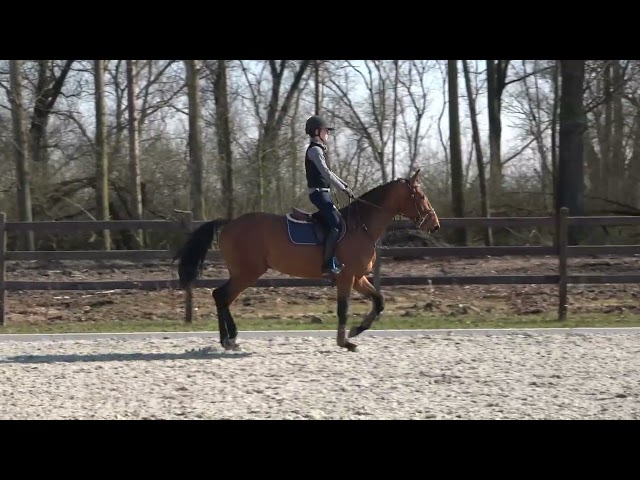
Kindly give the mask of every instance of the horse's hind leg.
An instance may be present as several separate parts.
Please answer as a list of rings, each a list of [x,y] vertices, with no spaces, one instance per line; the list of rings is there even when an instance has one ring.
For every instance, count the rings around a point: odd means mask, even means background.
[[[238,333],[236,324],[230,311],[230,306],[239,294],[254,284],[256,281],[264,272],[240,276],[231,276],[227,282],[213,291],[212,295],[216,305],[218,317],[220,341],[221,345],[226,349],[237,350],[238,346],[235,341]]]
[[[385,301],[383,296],[368,280],[365,276],[355,278],[353,286],[355,290],[371,300],[372,302],[372,309],[363,320],[359,326],[355,326],[350,329],[348,337],[352,338],[369,329],[374,321],[377,319],[384,309]]]
[[[232,348],[230,343],[231,335],[234,331],[237,336],[237,328],[229,309],[230,302],[228,300],[231,283],[231,279],[224,284],[213,291],[212,295],[216,305],[218,319],[220,342],[225,349]]]

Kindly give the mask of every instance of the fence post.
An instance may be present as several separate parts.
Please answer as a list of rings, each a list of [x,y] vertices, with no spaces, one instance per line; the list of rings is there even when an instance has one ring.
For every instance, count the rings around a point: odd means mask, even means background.
[[[0,326],[5,326],[5,274],[6,276],[5,267],[6,239],[6,215],[3,211],[0,215]]]
[[[193,315],[193,291],[191,285],[185,289],[185,321],[188,325],[192,323]],[[183,224],[188,236],[192,230],[193,212],[189,212],[185,212],[185,216],[183,218]]]
[[[567,312],[567,289],[568,277],[567,272],[568,240],[568,217],[569,209],[566,207],[562,207],[559,212],[559,216],[557,224],[557,229],[559,270],[559,302],[558,317],[559,321],[565,321]]]

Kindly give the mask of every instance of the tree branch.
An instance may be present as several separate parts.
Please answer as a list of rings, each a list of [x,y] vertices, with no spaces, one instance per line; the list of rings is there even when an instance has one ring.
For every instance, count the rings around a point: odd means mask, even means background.
[[[505,82],[505,86],[521,81],[531,76],[548,71],[552,70],[555,66],[549,66],[536,70],[534,70],[526,74],[511,80]]]
[[[51,111],[61,91],[64,82],[71,67],[75,60],[67,60],[67,61],[55,81],[51,89],[51,96],[46,106],[46,111]]]

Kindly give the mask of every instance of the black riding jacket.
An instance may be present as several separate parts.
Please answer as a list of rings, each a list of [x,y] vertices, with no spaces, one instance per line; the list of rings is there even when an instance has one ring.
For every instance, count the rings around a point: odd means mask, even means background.
[[[346,183],[339,177],[330,170],[326,163],[325,154],[326,150],[326,146],[311,140],[305,155],[305,165],[307,184],[310,192],[319,189],[328,190],[332,185],[341,191],[345,191]]]

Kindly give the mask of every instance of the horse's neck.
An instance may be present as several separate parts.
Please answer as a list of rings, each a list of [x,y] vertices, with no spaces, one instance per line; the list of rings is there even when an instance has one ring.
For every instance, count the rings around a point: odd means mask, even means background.
[[[383,234],[391,222],[395,214],[395,210],[390,201],[386,200],[380,205],[381,209],[376,209],[370,206],[364,222],[370,235],[377,241]]]

